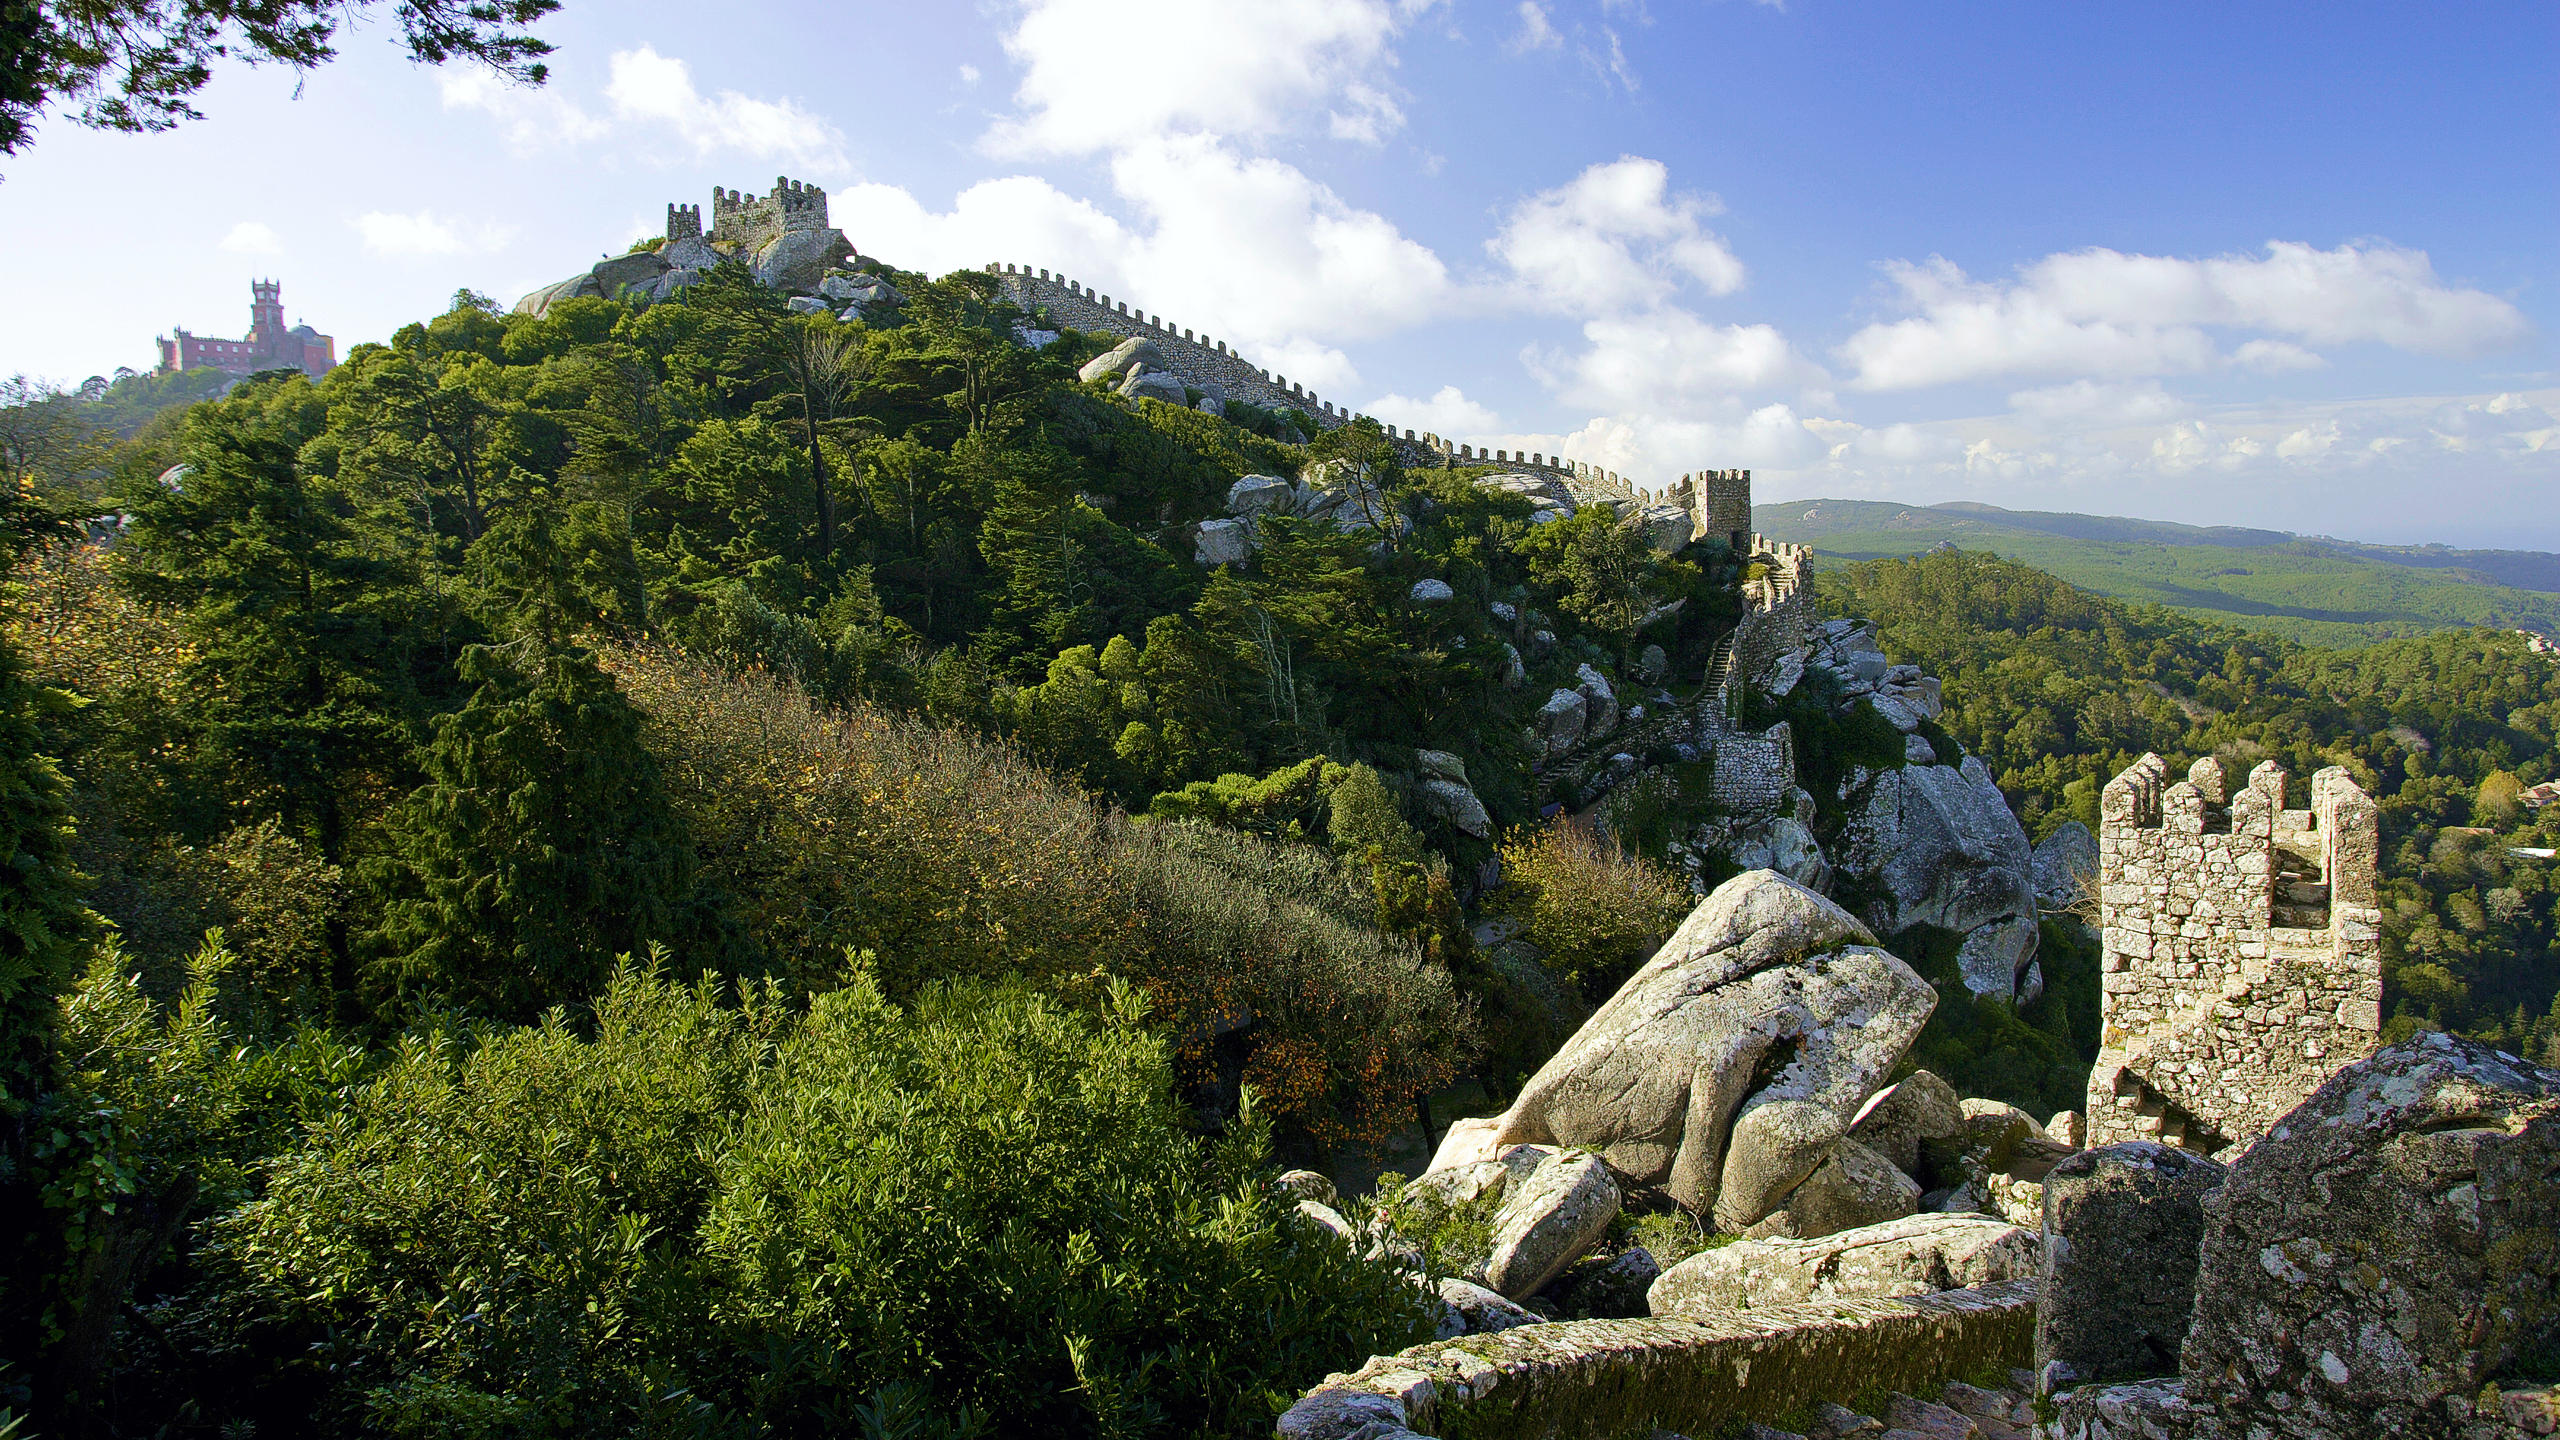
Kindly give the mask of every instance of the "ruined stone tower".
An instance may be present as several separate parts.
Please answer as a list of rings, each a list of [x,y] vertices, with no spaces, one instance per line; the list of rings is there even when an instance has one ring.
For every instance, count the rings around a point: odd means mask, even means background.
[[[2270,762],[2257,767],[2237,795],[2228,794],[2219,762],[2199,759],[2183,782],[2168,785],[2165,762],[2148,754],[2108,784],[2101,803],[2102,1036],[2087,1098],[2089,1146],[2148,1138],[2209,1155],[2245,1149],[2335,1070],[2377,1048],[2381,991],[2377,930],[2378,818],[2375,804],[2342,768],[2326,768],[2313,777],[2310,809],[2285,809],[2286,774]]]

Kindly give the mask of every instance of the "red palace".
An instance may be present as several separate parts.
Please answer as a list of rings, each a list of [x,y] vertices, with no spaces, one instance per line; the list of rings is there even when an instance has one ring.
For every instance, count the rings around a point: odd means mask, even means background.
[[[266,370],[299,369],[316,379],[334,367],[334,339],[305,325],[285,327],[279,280],[252,280],[251,330],[245,339],[236,341],[198,337],[181,328],[158,339],[160,372],[185,369],[210,368],[243,375]]]

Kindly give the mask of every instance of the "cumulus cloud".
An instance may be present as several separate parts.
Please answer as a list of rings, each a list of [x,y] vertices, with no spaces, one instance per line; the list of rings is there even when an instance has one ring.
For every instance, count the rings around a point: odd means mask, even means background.
[[[416,258],[490,253],[503,248],[513,236],[513,227],[486,221],[465,221],[422,210],[412,213],[376,211],[360,215],[351,221],[368,253],[389,258]]]
[[[1419,399],[1391,393],[1377,397],[1365,407],[1365,412],[1377,416],[1382,422],[1421,433],[1430,433],[1460,441],[1472,441],[1473,437],[1493,435],[1504,428],[1498,413],[1466,396],[1458,386],[1446,385],[1427,398]]]
[[[2011,506],[2260,526],[2386,541],[2560,547],[2560,391],[2211,406],[2171,401],[2181,413],[2154,414],[2148,386],[2021,392],[2008,415],[1930,421],[1872,429],[1838,418],[1805,421],[1826,446],[1812,463],[1774,465],[1754,482],[1770,498],[1825,496],[1890,498],[1925,503],[1972,496]]]
[[[2104,426],[2158,422],[2183,414],[2187,405],[2165,391],[2156,381],[2131,384],[2096,382],[2084,379],[2062,385],[2015,392],[2008,399],[2018,418],[2043,427]]]
[[[2190,259],[2137,255],[2101,248],[2052,255],[2025,268],[2012,283],[1976,282],[1944,258],[1887,264],[1886,273],[1914,315],[1861,328],[1839,348],[1860,388],[1906,389],[2007,375],[2051,374],[2117,378],[2201,371],[2232,363],[2263,369],[2297,369],[2322,363],[2309,345],[2375,343],[2439,356],[2472,354],[2524,339],[2530,327],[2513,304],[2479,290],[2453,287],[2438,278],[2426,253],[2372,242],[2324,250],[2298,242],[2271,241],[2262,255]],[[2258,332],[2228,353],[2216,331]]]
[[[219,248],[228,253],[256,256],[274,255],[281,252],[282,244],[276,232],[268,225],[255,221],[242,221],[234,224],[219,244]]]
[[[809,173],[841,174],[845,167],[843,136],[833,125],[792,99],[767,100],[726,89],[707,96],[696,86],[689,63],[645,45],[612,54],[600,114],[556,88],[533,89],[509,83],[481,69],[454,69],[438,76],[440,99],[447,110],[475,110],[496,119],[509,147],[520,154],[595,142],[622,130],[639,129],[663,133],[695,156],[732,155],[794,166]]]
[[[699,155],[731,153],[822,171],[840,171],[844,165],[842,136],[833,125],[791,100],[763,100],[728,89],[706,97],[695,87],[687,61],[658,54],[651,46],[614,54],[606,94],[618,119],[663,123]]]
[[[1179,6],[1132,6],[1120,0],[1026,0],[1002,44],[1023,71],[1014,97],[1019,113],[993,127],[984,143],[1000,155],[1091,154],[1187,132],[1253,139],[1302,130],[1307,116],[1322,114],[1333,136],[1373,142],[1400,127],[1404,118],[1387,86],[1391,39],[1417,7],[1380,0],[1202,0]]]
[[[480,67],[448,67],[437,73],[440,100],[445,110],[472,110],[495,118],[509,148],[518,153],[530,153],[562,145],[592,141],[610,133],[611,125],[551,87],[538,89],[513,83]]]
[[[1612,312],[1667,303],[1684,284],[1694,282],[1712,296],[1729,295],[1743,288],[1745,268],[1720,236],[1707,229],[1703,221],[1723,208],[1713,195],[1673,194],[1666,164],[1632,155],[1589,167],[1567,184],[1535,194],[1517,205],[1486,249],[1510,271],[1522,296],[1534,305],[1564,313]]]
[[[1685,310],[1588,320],[1582,328],[1587,348],[1569,357],[1533,350],[1528,357],[1533,372],[1555,388],[1566,402],[1601,410],[1675,414],[1744,393],[1820,383],[1822,372],[1803,358],[1776,328],[1767,324],[1715,325]]]

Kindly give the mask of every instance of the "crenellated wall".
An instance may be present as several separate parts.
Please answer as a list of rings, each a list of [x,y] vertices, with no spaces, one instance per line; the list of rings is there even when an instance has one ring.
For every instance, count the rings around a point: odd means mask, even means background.
[[[2377,897],[2379,812],[2346,771],[2332,766],[2314,775],[2309,809],[2285,809],[2287,775],[2270,762],[2256,767],[2238,793],[2227,793],[2222,766],[2208,756],[2173,785],[2159,756],[2146,755],[2105,787],[2099,832],[2103,986],[2101,1050],[2091,1075],[2087,1115],[2091,1147],[2132,1139],[2160,1140],[2209,1155],[2245,1148],[2338,1068],[2377,1048],[2381,993]]]
[[[772,190],[763,197],[748,195],[736,190],[715,187],[713,195],[713,227],[708,239],[741,255],[751,255],[784,231],[826,229],[829,223],[826,191],[779,175]],[[683,238],[674,232],[678,220],[671,207],[669,240]],[[700,215],[696,212],[692,223],[698,228]]]
[[[1079,330],[1148,339],[1164,350],[1178,372],[1193,379],[1216,381],[1231,398],[1266,408],[1297,410],[1322,429],[1334,429],[1362,417],[1254,364],[1220,341],[1177,325],[1046,269],[993,261],[984,268],[999,281],[1005,297],[1031,314],[1045,312],[1055,323]],[[1580,501],[1604,500],[1624,504],[1641,504],[1661,500],[1616,472],[1565,457],[1453,442],[1433,434],[1386,426],[1407,464],[1499,464],[1559,476]]]

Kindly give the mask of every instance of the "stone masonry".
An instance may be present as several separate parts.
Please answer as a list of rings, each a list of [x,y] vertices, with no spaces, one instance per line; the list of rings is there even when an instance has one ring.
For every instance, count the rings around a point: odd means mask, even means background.
[[[2148,754],[2108,784],[2101,803],[2102,1036],[2088,1096],[2088,1145],[2152,1139],[2210,1156],[2245,1149],[2337,1069],[2377,1049],[2381,990],[2377,931],[2378,817],[2374,803],[2341,768],[2326,768],[2313,777],[2310,809],[2285,809],[2286,774],[2270,762],[2256,767],[2239,793],[2227,795],[2222,767],[2210,757],[2196,762],[2185,781],[2170,784],[2161,758]]]

